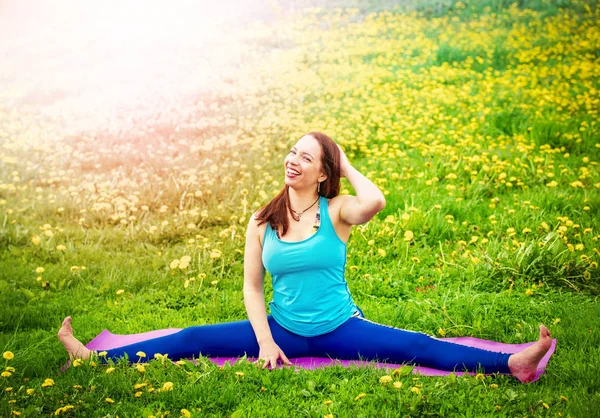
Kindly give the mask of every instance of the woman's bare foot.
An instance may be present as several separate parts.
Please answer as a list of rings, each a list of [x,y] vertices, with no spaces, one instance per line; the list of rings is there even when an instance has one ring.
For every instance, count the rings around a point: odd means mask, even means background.
[[[513,376],[514,376],[522,382],[529,382],[535,378],[538,364],[550,348],[552,343],[549,330],[544,325],[540,325],[540,332],[538,341],[533,345],[518,353],[514,354],[509,357],[508,365]]]
[[[72,318],[70,316],[65,318],[60,329],[58,333],[58,337],[64,346],[68,353],[71,360],[78,359],[86,360],[90,358],[92,351],[86,348],[80,341],[75,338],[73,334],[73,330],[71,326],[71,322]]]

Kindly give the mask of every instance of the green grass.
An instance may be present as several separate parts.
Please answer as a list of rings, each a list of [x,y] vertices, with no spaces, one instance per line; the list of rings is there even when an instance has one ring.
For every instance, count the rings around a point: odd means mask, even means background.
[[[194,416],[370,417],[379,416],[597,416],[600,409],[599,206],[598,62],[590,47],[597,36],[597,6],[579,1],[469,2],[426,2],[411,10],[361,1],[357,11],[321,10],[274,23],[245,47],[257,49],[251,80],[243,70],[233,83],[238,97],[222,91],[199,99],[198,108],[171,109],[175,121],[191,115],[185,124],[156,119],[141,120],[117,136],[104,131],[66,134],[49,123],[35,141],[23,141],[21,135],[44,123],[26,108],[0,114],[0,349],[14,353],[11,376],[0,378],[0,415],[47,416],[70,404],[62,416],[179,416],[184,408]],[[242,291],[244,233],[249,216],[282,186],[281,162],[291,143],[306,131],[323,130],[341,143],[353,164],[385,192],[388,206],[368,224],[354,228],[348,246],[347,279],[356,303],[370,320],[439,336],[469,336],[519,344],[537,339],[537,324],[546,323],[559,343],[545,374],[534,384],[524,386],[509,376],[469,377],[426,377],[403,373],[392,375],[403,387],[379,383],[392,370],[365,368],[261,371],[245,361],[219,368],[205,359],[180,365],[151,361],[143,373],[120,361],[108,375],[106,366],[83,365],[58,373],[68,358],[55,334],[64,316],[72,315],[77,338],[87,342],[105,328],[119,334],[245,319]],[[172,261],[188,254],[192,259],[189,268],[169,268]],[[167,381],[173,383],[173,390],[160,390]],[[266,300],[272,291],[267,275]],[[353,189],[343,180],[344,194]],[[48,377],[55,385],[42,387]],[[245,89],[252,80],[257,90]]]

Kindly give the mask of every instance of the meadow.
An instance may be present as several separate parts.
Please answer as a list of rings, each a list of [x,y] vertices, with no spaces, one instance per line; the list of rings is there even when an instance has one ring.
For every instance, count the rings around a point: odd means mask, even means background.
[[[124,112],[92,129],[74,130],[67,113],[48,113],[14,99],[20,91],[2,89],[0,103],[0,350],[3,354],[0,382],[0,416],[371,417],[424,416],[600,416],[600,192],[600,48],[600,11],[595,0],[491,1],[428,2],[412,7],[374,6],[372,2],[357,2],[357,8],[303,8],[300,13],[240,29],[238,48],[244,49],[244,64],[225,74],[210,94],[188,95],[164,107],[160,98],[150,99],[144,112]],[[438,336],[471,336],[514,344],[537,340],[538,324],[546,324],[557,341],[556,351],[540,381],[526,385],[508,376],[425,377],[409,373],[411,369],[341,368],[262,371],[245,360],[220,368],[203,358],[196,364],[153,359],[142,367],[121,362],[107,366],[87,361],[60,373],[68,357],[55,335],[63,318],[71,314],[76,336],[86,343],[105,328],[119,334],[246,319],[242,293],[245,228],[251,215],[274,196],[283,186],[283,159],[296,139],[313,130],[325,132],[343,147],[351,163],[384,191],[388,205],[370,223],[354,228],[347,249],[346,276],[355,301],[370,320]],[[341,193],[353,193],[344,179]],[[266,301],[272,289],[266,275]]]

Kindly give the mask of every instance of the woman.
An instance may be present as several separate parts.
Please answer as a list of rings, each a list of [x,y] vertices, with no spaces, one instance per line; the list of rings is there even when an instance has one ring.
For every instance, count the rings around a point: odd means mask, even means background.
[[[344,275],[346,244],[352,226],[367,222],[385,206],[384,196],[376,186],[352,166],[341,149],[326,134],[311,132],[297,141],[284,161],[285,185],[280,194],[251,218],[247,231],[244,264],[244,298],[249,320],[185,328],[177,333],[110,350],[106,356],[137,358],[136,353],[143,350],[151,359],[155,353],[168,354],[171,359],[198,356],[242,356],[257,357],[264,362],[263,367],[275,367],[279,361],[290,365],[289,357],[328,357],[342,359],[375,359],[396,363],[412,363],[444,370],[462,370],[510,373],[524,383],[533,379],[539,362],[551,346],[550,332],[541,324],[539,339],[535,344],[516,354],[497,353],[438,340],[425,334],[395,328],[366,320],[352,299]],[[68,316],[57,335],[72,358],[89,358],[93,353],[74,337]],[[265,266],[272,276],[274,293],[270,306],[271,315],[267,315],[263,290]],[[356,196],[339,195],[340,177],[347,177],[356,192]]]

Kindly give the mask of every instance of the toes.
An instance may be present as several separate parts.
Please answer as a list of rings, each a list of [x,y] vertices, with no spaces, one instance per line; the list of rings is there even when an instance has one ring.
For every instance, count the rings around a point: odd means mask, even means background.
[[[540,325],[540,336],[541,338],[546,337],[550,337],[550,332],[548,328],[544,325]]]

